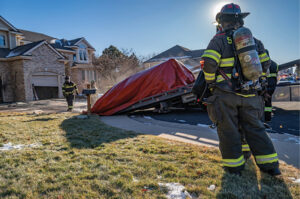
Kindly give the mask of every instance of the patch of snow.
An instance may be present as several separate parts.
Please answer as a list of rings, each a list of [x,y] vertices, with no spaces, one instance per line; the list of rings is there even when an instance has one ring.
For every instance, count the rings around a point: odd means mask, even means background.
[[[34,109],[33,114],[38,115],[43,113],[43,110],[35,110]]]
[[[142,116],[146,119],[152,120],[150,119],[153,119],[149,116]]]
[[[298,144],[300,144],[300,142],[299,138],[295,137],[290,137],[288,138],[283,141],[292,142]]]
[[[133,182],[138,182],[138,180],[137,179],[133,177]]]
[[[293,177],[288,177],[289,180],[295,181],[297,179]]]
[[[296,179],[296,180],[292,182],[296,183],[300,184],[300,179]]]
[[[5,57],[7,58],[17,56],[20,54],[17,52],[12,51]]]
[[[202,127],[209,127],[209,125],[203,124],[198,123],[197,126]]]
[[[19,150],[25,148],[36,148],[41,146],[41,144],[36,144],[22,145],[23,144],[13,145],[13,144],[9,142],[10,143],[5,144],[4,143],[2,147],[0,147],[0,151],[12,150],[15,149]]]
[[[180,122],[185,123],[187,121],[183,120],[177,120]]]
[[[88,116],[86,115],[79,115],[74,118],[78,119],[88,119]]]
[[[161,187],[166,187],[168,190],[168,192],[166,196],[169,199],[186,199],[187,197],[192,198],[192,197],[186,190],[185,192],[185,187],[179,183],[159,183],[157,184]]]
[[[210,185],[207,189],[211,191],[214,191],[216,187],[215,185]]]

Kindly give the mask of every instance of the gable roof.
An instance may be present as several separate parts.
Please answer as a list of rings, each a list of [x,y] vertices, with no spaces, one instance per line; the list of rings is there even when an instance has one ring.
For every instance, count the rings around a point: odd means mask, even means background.
[[[4,18],[0,15],[0,20],[3,21],[6,25],[10,27],[12,31],[19,32],[21,32],[16,28]]]
[[[3,58],[9,58],[19,56],[27,55],[31,52],[36,48],[44,44],[48,45],[52,50],[62,58],[64,58],[64,56],[56,50],[44,40],[39,41],[35,42],[20,46],[15,47],[15,48],[10,50],[6,56]]]
[[[146,63],[151,62],[160,61],[172,58],[178,59],[183,58],[196,58],[201,57],[204,51],[204,49],[198,50],[191,50],[187,48],[183,47],[179,45],[175,45],[175,46],[153,57],[145,62]]]
[[[57,43],[51,43],[50,45],[58,50],[65,50],[74,52],[76,51],[71,48],[66,47],[61,45]]]
[[[73,46],[77,44],[77,42],[78,42],[83,38],[76,38],[78,39],[68,40],[70,43],[69,47],[70,46]]]
[[[90,48],[93,50],[95,50],[86,40],[84,37],[80,38],[79,38],[71,40],[62,39],[58,40],[59,39],[55,40],[55,43],[52,42],[51,44],[53,47],[58,49],[58,50],[62,49],[60,50],[66,50],[75,52],[75,50],[71,48],[74,48],[72,47],[78,48],[78,46],[81,41],[85,42],[88,46]]]
[[[39,41],[31,43],[24,45],[18,46],[10,50],[10,51],[6,57],[6,58],[18,56],[24,55],[24,53],[25,53],[42,42],[44,41],[42,40],[43,41]]]
[[[56,38],[40,33],[30,31],[26,30],[19,29],[21,33],[22,33],[25,38],[24,40],[32,42],[38,42],[36,41],[47,40],[45,41],[49,42],[54,39],[56,39]]]

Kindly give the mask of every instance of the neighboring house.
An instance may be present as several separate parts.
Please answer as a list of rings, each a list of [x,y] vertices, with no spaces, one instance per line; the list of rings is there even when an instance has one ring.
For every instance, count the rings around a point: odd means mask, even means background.
[[[57,39],[43,34],[19,29],[15,27],[2,17],[0,15],[0,102],[25,101],[30,101],[36,99],[62,98],[62,86],[65,75],[70,75],[72,80],[77,84],[80,90],[89,82],[97,79],[92,62],[92,55],[95,50],[84,38],[80,38],[72,40]]]
[[[159,64],[172,58],[176,59],[181,62],[189,69],[193,72],[195,72],[199,71],[201,57],[204,51],[204,49],[198,50],[191,50],[181,46],[177,45],[175,45],[175,46],[163,52],[144,62],[144,66],[147,68],[151,67],[155,65]]]

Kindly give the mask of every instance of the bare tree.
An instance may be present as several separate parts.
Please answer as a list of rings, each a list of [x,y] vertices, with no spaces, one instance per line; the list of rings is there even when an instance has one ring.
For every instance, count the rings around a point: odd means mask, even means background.
[[[96,69],[101,76],[101,84],[99,87],[105,87],[104,90],[108,90],[106,88],[111,86],[138,72],[144,69],[142,66],[142,61],[137,57],[132,49],[129,50],[127,49],[118,50],[115,46],[110,46],[104,50],[101,56],[97,57],[93,55],[93,63]]]

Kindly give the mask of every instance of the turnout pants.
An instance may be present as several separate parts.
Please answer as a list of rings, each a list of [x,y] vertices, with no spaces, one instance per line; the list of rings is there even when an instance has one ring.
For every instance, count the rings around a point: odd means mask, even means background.
[[[267,122],[271,121],[272,107],[272,98],[267,98],[269,99],[265,100],[265,104],[264,115],[265,122]]]
[[[212,121],[217,124],[217,129],[220,142],[219,146],[222,156],[223,166],[230,171],[234,172],[243,170],[245,162],[245,159],[242,151],[241,132],[245,132],[245,137],[250,149],[254,156],[257,164],[261,169],[266,170],[272,169],[278,167],[278,159],[277,154],[271,141],[265,131],[265,128],[260,118],[262,117],[264,105],[262,97],[257,95],[250,97],[243,96],[235,93],[227,92],[216,88],[213,95],[207,99],[208,106],[207,107],[209,116]]]
[[[73,109],[73,103],[75,96],[73,95],[66,95],[66,100],[68,104],[68,109]]]

